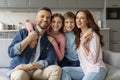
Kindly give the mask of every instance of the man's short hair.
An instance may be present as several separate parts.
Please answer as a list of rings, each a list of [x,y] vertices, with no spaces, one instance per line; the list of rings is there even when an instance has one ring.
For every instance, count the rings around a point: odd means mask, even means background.
[[[40,10],[45,10],[49,12],[50,12],[51,16],[52,14],[52,12],[50,8],[46,7],[41,7],[43,8],[38,9],[38,13]]]

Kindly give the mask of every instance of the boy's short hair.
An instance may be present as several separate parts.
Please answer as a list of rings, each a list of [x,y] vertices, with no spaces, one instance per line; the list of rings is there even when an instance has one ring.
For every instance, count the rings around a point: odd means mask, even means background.
[[[70,18],[74,18],[75,19],[76,18],[74,13],[72,12],[66,12],[64,15],[64,19]]]

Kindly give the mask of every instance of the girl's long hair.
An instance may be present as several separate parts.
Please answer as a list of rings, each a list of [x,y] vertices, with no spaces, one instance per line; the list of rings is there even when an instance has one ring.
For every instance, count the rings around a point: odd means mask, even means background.
[[[83,12],[86,16],[88,23],[87,24],[88,28],[92,28],[93,32],[94,30],[96,34],[97,32],[97,34],[100,38],[100,43],[102,48],[104,45],[103,41],[103,37],[100,33],[100,29],[98,25],[96,24],[92,15],[88,10],[79,10],[76,12],[76,16],[79,12]],[[81,29],[76,28],[75,33],[76,37],[75,42],[76,40],[76,48],[78,48],[80,44],[80,37]]]

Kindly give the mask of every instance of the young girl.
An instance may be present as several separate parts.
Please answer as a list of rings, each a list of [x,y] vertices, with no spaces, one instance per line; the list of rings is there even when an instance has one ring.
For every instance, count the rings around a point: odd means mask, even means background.
[[[59,65],[62,67],[69,66],[79,66],[78,53],[77,55],[75,40],[75,33],[74,35],[75,27],[75,16],[73,12],[66,12],[64,15],[64,32],[66,40],[65,54],[64,58],[60,63]]]
[[[65,47],[65,37],[63,33],[64,19],[62,15],[58,13],[56,13],[52,15],[51,20],[51,24],[49,28],[47,30],[48,35],[49,34],[48,38],[51,43],[52,43],[54,47],[58,58],[58,62],[59,62],[63,59],[64,55]],[[33,27],[31,23],[28,23],[26,27],[26,28],[28,31],[32,31]]]
[[[47,32],[50,36],[48,38],[53,45],[55,49],[57,56],[59,60],[59,62],[63,59],[65,50],[65,37],[63,33],[64,19],[62,15],[58,13],[57,13],[53,14],[53,15],[51,19],[51,24],[48,30],[47,31]],[[50,37],[51,36],[53,37]]]
[[[103,41],[102,37],[100,33],[100,29],[99,28],[95,22],[93,17],[91,13],[87,10],[79,10],[78,12],[77,10],[76,17],[76,23],[78,30],[76,30],[76,46],[78,54],[78,55],[80,62],[80,66],[82,67],[69,67],[63,68],[62,80],[73,80],[71,79],[78,80],[104,80],[105,78],[105,77],[107,70],[103,61],[102,54],[102,48],[103,44],[102,40]],[[91,40],[90,37],[92,36],[87,36],[86,38],[86,36],[88,32],[88,30],[91,28],[93,30],[92,35],[93,33]]]

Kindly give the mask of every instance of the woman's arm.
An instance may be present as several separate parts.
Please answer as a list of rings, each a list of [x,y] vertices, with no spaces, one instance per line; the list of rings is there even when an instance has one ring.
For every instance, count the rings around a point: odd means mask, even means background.
[[[81,45],[84,51],[85,54],[86,52],[86,56],[89,61],[93,64],[96,63],[97,59],[99,55],[99,52],[101,51],[99,51],[101,47],[100,45],[99,36],[95,33],[93,33],[93,37],[92,38],[89,42],[89,45],[87,47],[84,43],[86,40],[85,38],[85,41],[84,40],[82,45]]]

